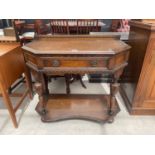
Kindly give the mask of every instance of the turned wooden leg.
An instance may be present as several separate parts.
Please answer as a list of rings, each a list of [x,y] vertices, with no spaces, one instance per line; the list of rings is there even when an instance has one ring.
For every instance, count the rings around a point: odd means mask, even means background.
[[[48,76],[44,75],[43,74],[45,83],[46,94],[49,94],[48,83]]]
[[[46,101],[46,94],[44,94],[43,87],[41,83],[36,83],[35,82],[34,87],[39,97],[39,102],[36,108],[37,112],[42,115],[46,114],[46,109],[45,108],[47,99]]]
[[[52,82],[52,77],[49,76],[48,78],[48,82]]]
[[[109,124],[114,122],[114,117],[110,117],[112,118],[109,118],[107,122],[109,123]]]
[[[112,110],[114,104],[115,106],[116,101],[116,97],[115,96],[117,93],[119,89],[120,84],[118,82],[117,84],[117,79],[114,78],[112,81],[112,83],[110,83],[110,100],[109,111],[109,115],[113,115],[113,111]]]
[[[123,72],[123,69],[125,68],[122,68],[118,70],[112,75],[112,80],[110,84],[110,102],[109,111],[109,115],[113,115],[112,108],[113,108],[113,104],[114,106],[116,102],[116,97],[115,96],[117,93],[119,89],[120,83],[119,85],[118,81],[120,77]]]

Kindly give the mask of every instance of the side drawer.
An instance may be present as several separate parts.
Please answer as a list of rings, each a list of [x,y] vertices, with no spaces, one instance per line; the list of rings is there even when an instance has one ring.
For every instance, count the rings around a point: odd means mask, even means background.
[[[41,57],[40,61],[44,68],[45,67],[107,67],[108,65],[109,57],[55,57],[49,58],[45,57]]]

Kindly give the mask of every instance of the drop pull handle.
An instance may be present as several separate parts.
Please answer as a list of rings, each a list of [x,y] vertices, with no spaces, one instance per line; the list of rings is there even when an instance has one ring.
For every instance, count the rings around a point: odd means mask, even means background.
[[[59,67],[60,65],[60,61],[58,60],[53,60],[52,62],[52,66],[55,67]]]
[[[98,63],[97,60],[93,60],[91,61],[90,62],[90,63],[92,67],[96,67]]]

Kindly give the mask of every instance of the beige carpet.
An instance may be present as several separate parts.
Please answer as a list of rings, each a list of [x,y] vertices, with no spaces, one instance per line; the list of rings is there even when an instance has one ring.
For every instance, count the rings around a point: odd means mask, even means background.
[[[18,112],[17,115],[20,120],[19,128],[17,129],[14,128],[11,121],[7,111],[4,107],[2,102],[4,101],[0,100],[0,134],[31,134],[35,135],[39,134],[77,134],[75,135],[83,134],[81,135],[90,134],[92,135],[97,134],[133,134],[155,134],[155,116],[130,116],[126,110],[122,99],[118,93],[117,95],[117,99],[120,106],[121,110],[115,118],[115,121],[111,124],[102,124],[89,121],[81,120],[71,120],[61,121],[53,123],[42,123],[39,116],[38,115],[35,110],[35,106],[36,106],[38,100],[38,96],[36,94],[31,102],[28,98],[24,103],[25,107],[24,105]],[[76,83],[72,84],[71,87],[72,93],[79,93],[77,92],[84,93],[107,93],[109,92],[109,88],[107,84],[90,84],[86,82],[87,89],[83,89],[79,84],[77,81]],[[63,79],[59,79],[52,82],[49,86],[51,89],[49,90],[53,92],[60,93],[65,92],[65,84]],[[24,89],[22,85],[20,89]]]

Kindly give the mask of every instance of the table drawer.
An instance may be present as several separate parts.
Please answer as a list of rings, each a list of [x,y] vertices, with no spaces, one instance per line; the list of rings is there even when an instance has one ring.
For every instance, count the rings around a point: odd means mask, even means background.
[[[88,57],[84,57],[86,58],[81,57],[77,58],[69,57],[64,58],[66,57],[61,58],[59,57],[54,57],[52,58],[41,58],[41,64],[45,67],[107,67],[109,59],[108,57],[94,57],[96,58]]]

